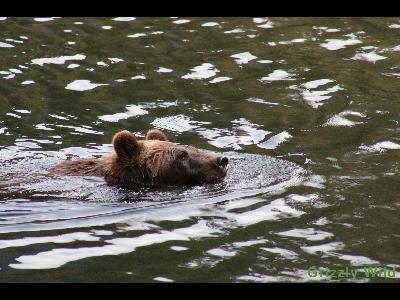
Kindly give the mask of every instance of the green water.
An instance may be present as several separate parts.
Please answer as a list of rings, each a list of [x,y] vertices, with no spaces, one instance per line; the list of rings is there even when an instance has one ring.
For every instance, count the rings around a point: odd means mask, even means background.
[[[391,282],[400,277],[399,238],[399,178],[400,138],[399,133],[400,93],[400,18],[111,18],[0,18],[0,281],[102,282],[107,281],[140,282],[260,282],[321,280],[307,275],[309,267],[359,270],[358,282],[370,281],[362,272],[368,266],[395,266],[396,278],[375,278],[371,281]],[[162,129],[172,141],[227,155],[231,161],[225,183],[205,187],[131,191],[107,187],[101,178],[53,178],[46,173],[50,167],[66,158],[98,156],[112,150],[111,138],[118,131],[127,129],[142,137],[150,127]]]

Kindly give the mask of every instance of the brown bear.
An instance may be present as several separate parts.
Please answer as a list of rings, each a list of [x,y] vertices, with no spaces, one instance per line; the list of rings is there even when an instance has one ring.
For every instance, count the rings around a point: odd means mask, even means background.
[[[134,188],[142,186],[183,185],[200,185],[204,183],[214,183],[222,180],[227,174],[228,158],[211,156],[193,147],[180,145],[170,142],[162,131],[155,129],[150,129],[146,135],[145,140],[138,140],[134,134],[128,131],[121,131],[115,134],[112,141],[115,151],[99,158],[68,160],[52,168],[51,173],[57,175],[90,176],[103,176],[108,185],[126,188]]]

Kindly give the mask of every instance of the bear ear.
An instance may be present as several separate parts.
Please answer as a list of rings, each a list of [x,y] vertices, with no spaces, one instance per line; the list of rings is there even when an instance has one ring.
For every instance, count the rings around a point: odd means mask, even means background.
[[[148,131],[146,135],[146,140],[156,140],[165,141],[169,141],[169,140],[165,134],[161,131],[157,129],[152,129]]]
[[[112,143],[113,143],[115,151],[117,154],[119,158],[126,158],[131,159],[138,155],[140,151],[140,148],[137,140],[135,135],[130,132],[126,130],[118,132],[114,135]]]

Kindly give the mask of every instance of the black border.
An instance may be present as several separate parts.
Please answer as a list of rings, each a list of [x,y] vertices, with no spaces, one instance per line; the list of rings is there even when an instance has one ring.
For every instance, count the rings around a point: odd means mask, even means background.
[[[355,0],[336,0],[332,1],[314,0],[288,0],[284,1],[252,0],[241,1],[229,0],[204,0],[200,1],[186,0],[158,0],[146,1],[124,0],[103,1],[87,0],[71,0],[60,2],[41,0],[33,1],[21,0],[19,1],[7,1],[2,6],[2,14],[9,16],[48,16],[52,15],[63,16],[97,16],[125,15],[148,16],[164,16],[211,17],[224,16],[228,17],[241,16],[272,16],[288,17],[292,16],[301,17],[326,17],[330,16],[353,17],[361,16],[368,17],[372,16],[381,17],[386,16],[399,17],[396,1],[383,0],[378,2]]]

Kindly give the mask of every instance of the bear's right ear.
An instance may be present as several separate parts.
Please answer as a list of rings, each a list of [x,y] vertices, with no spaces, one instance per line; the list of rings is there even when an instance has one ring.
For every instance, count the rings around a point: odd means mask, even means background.
[[[137,140],[135,135],[130,132],[126,130],[119,132],[115,134],[112,141],[115,151],[117,154],[119,158],[124,159],[124,158],[131,159],[138,155],[140,151],[140,148]]]
[[[146,140],[156,140],[165,141],[169,141],[169,140],[165,134],[161,131],[157,129],[152,129],[148,131],[146,135]]]

